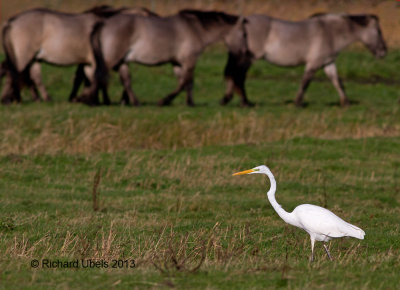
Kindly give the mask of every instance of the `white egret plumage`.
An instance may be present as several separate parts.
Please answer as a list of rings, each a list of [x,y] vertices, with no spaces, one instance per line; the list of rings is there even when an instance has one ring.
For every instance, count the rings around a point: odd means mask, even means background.
[[[326,242],[334,238],[347,237],[353,237],[359,239],[364,239],[365,232],[361,229],[343,220],[330,211],[322,207],[309,204],[303,204],[298,206],[290,213],[284,210],[280,204],[275,200],[276,184],[274,176],[268,167],[264,165],[249,170],[241,171],[232,175],[255,174],[264,174],[268,176],[271,186],[267,194],[269,200],[272,206],[281,218],[287,223],[305,230],[310,235],[311,243],[311,261],[314,261],[314,245],[315,241],[319,241]],[[327,256],[332,260],[330,253],[325,243],[323,243]]]

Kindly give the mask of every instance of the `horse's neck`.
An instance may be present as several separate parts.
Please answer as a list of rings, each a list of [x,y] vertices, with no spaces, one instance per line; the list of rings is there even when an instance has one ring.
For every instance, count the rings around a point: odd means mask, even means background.
[[[349,29],[343,29],[339,35],[334,36],[334,49],[338,52],[353,43],[360,40],[359,34],[362,32],[358,30],[354,30],[347,28]],[[348,23],[343,23],[344,26],[345,24],[348,28]]]
[[[201,36],[203,43],[204,46],[206,46],[222,40],[223,40],[226,35],[233,27],[233,25],[227,24],[219,24],[221,25],[216,26],[211,29],[206,29],[203,27],[199,28],[201,29]]]

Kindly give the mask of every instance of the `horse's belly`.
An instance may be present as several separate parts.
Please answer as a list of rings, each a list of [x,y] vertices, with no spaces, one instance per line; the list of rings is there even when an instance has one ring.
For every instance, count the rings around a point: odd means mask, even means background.
[[[128,53],[126,54],[125,61],[132,62],[136,62],[148,65],[155,65],[167,62],[171,60],[171,56],[170,55],[165,47],[159,46],[148,45],[145,43],[138,43],[131,47]]]
[[[279,55],[270,54],[266,54],[264,58],[265,58],[265,60],[273,64],[280,66],[288,66],[286,67],[297,66],[302,64],[305,62],[300,58],[291,56]]]
[[[265,49],[264,59],[269,62],[279,66],[295,66],[299,65],[304,64],[305,57],[303,52],[295,47],[291,46],[285,46],[281,44],[276,44],[274,45],[268,45]]]
[[[81,63],[86,63],[90,62],[90,56],[91,52],[85,47],[70,45],[73,43],[68,43],[68,45],[64,45],[61,43],[54,42],[52,43],[44,43],[38,53],[36,57],[38,59],[50,63],[58,65],[73,65]]]
[[[53,64],[63,66],[74,65],[82,63],[86,63],[88,62],[84,59],[80,58],[76,58],[72,56],[47,54],[46,52],[41,50],[37,56],[37,59]]]

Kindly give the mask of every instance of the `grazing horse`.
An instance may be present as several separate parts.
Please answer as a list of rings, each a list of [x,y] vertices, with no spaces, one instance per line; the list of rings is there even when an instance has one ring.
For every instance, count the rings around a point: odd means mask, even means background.
[[[132,103],[137,106],[139,103],[132,89],[128,63],[132,62],[152,66],[171,63],[175,74],[178,79],[178,85],[176,89],[158,102],[159,106],[169,105],[182,90],[186,90],[187,95],[186,102],[190,107],[194,105],[192,97],[193,77],[196,61],[205,48],[216,41],[223,40],[234,50],[245,51],[246,49],[241,28],[245,19],[221,12],[190,10],[183,10],[174,15],[165,17],[146,17],[138,15],[118,14],[106,20],[103,25],[98,31],[101,47],[99,52],[99,58],[103,55],[105,64],[108,70],[113,69],[119,72],[124,87],[123,102]],[[233,31],[234,26],[239,27]]]
[[[275,65],[289,67],[305,64],[305,70],[300,88],[295,99],[295,105],[302,106],[304,94],[313,76],[318,69],[322,68],[338,92],[341,106],[347,106],[349,102],[336,69],[335,60],[340,51],[352,43],[360,40],[376,57],[385,57],[387,50],[386,45],[381,32],[378,17],[374,15],[319,14],[298,22],[291,22],[277,19],[263,15],[253,15],[246,17],[247,21],[244,26],[247,42],[248,51],[242,55],[230,51],[227,65],[225,70],[226,90],[224,97],[220,104],[227,104],[232,98],[234,89],[242,97],[242,104],[251,104],[247,99],[244,85],[246,74],[253,61],[263,59]]]
[[[41,8],[25,11],[9,19],[3,27],[3,45],[6,55],[6,59],[1,65],[0,77],[7,74],[7,79],[1,97],[2,103],[8,103],[14,101],[21,102],[20,87],[23,83],[30,87],[34,100],[40,100],[39,91],[45,101],[51,100],[42,82],[40,61],[62,66],[79,64],[77,75],[74,82],[74,87],[69,100],[74,99],[81,81],[85,80],[86,87],[83,92],[83,96],[90,96],[97,93],[102,75],[96,75],[96,58],[91,48],[97,40],[92,32],[94,28],[102,25],[101,21],[118,13],[132,13],[146,15],[153,13],[144,8],[123,8],[115,9],[109,6],[98,6],[79,14],[64,13]],[[106,104],[110,101],[105,99]]]

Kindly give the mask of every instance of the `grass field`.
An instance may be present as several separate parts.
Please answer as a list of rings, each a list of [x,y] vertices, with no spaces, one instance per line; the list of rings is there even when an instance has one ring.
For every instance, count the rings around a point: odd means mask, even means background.
[[[309,288],[340,289],[345,288],[396,289],[400,282],[400,115],[398,100],[400,95],[400,51],[391,51],[384,60],[376,60],[365,50],[346,51],[336,62],[353,105],[346,109],[339,108],[339,96],[323,74],[319,73],[306,94],[307,107],[298,110],[292,103],[300,81],[302,69],[281,69],[260,61],[250,69],[247,87],[250,99],[258,105],[254,108],[240,108],[237,97],[227,108],[217,105],[224,92],[222,73],[226,60],[224,51],[217,47],[202,55],[196,70],[194,97],[197,107],[188,109],[184,104],[184,95],[179,96],[171,107],[161,108],[155,106],[158,99],[174,88],[175,82],[170,66],[151,68],[132,65],[133,85],[143,106],[137,108],[117,106],[121,90],[117,77],[113,76],[110,93],[115,104],[110,107],[91,107],[66,103],[74,69],[44,66],[44,81],[54,99],[53,103],[32,103],[26,91],[23,105],[0,106],[0,288],[129,288],[244,288]],[[283,223],[268,202],[266,196],[269,185],[261,175],[232,177],[233,172],[267,164],[275,174],[278,184],[277,199],[288,212],[303,203],[321,205],[366,231],[365,240],[347,239],[335,240],[329,243],[334,262],[328,260],[320,243],[316,243],[316,261],[309,264],[310,244],[307,233]],[[109,267],[63,269],[31,268],[32,259],[70,261],[90,259],[107,262]],[[110,268],[114,259],[135,261],[135,268]]]

